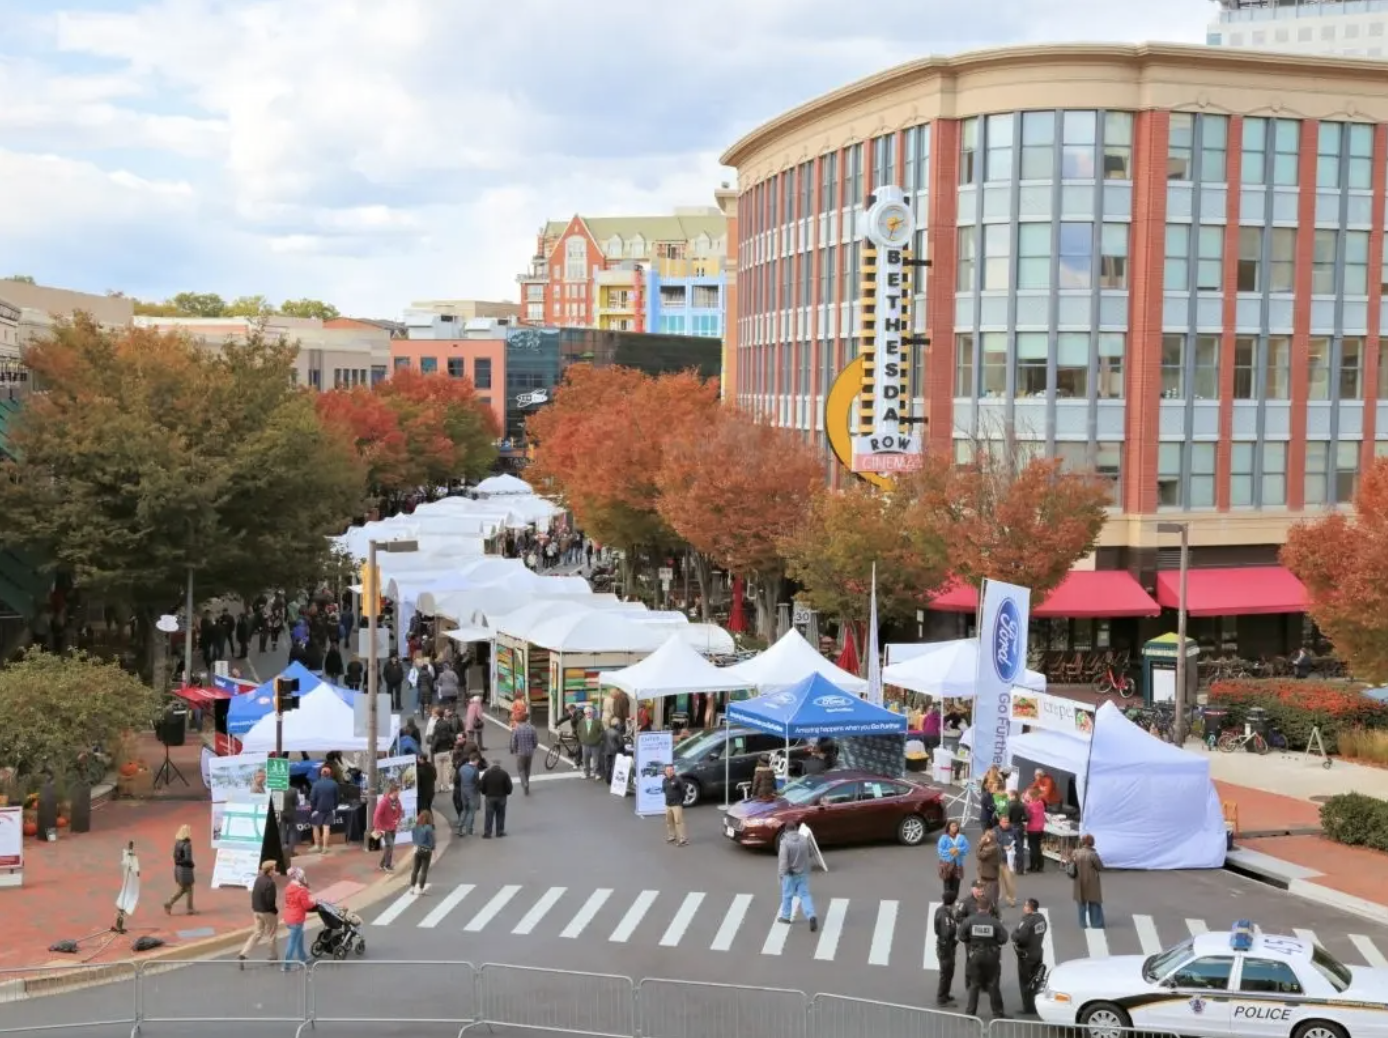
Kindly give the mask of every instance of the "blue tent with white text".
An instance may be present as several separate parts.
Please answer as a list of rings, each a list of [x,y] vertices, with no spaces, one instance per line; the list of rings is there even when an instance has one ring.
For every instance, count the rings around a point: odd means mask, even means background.
[[[227,730],[229,735],[240,736],[250,731],[258,720],[274,710],[274,685],[277,678],[299,679],[300,695],[304,695],[326,682],[296,660],[279,674],[249,692],[235,696],[231,699],[227,714]],[[346,704],[351,705],[353,693],[348,689],[333,688]]]
[[[729,705],[727,722],[774,734],[786,739],[803,738],[903,735],[907,732],[907,718],[846,692],[817,672],[791,686]]]

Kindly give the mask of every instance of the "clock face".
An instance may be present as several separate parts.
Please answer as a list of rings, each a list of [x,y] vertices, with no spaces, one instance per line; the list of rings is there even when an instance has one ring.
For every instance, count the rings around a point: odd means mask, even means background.
[[[873,217],[872,228],[873,236],[879,245],[894,246],[904,246],[909,242],[913,229],[913,223],[909,209],[905,204],[898,202],[885,202],[878,206]]]

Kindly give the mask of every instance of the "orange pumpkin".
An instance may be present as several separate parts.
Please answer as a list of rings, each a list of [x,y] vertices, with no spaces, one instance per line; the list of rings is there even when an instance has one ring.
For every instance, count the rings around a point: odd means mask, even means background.
[[[59,815],[56,821],[57,828],[64,829],[68,827],[69,823],[69,819],[65,816]]]
[[[26,837],[35,837],[38,833],[38,826],[36,821],[28,821],[23,824],[23,835]]]
[[[119,774],[124,777],[129,778],[134,776],[138,773],[139,767],[135,761],[128,761],[120,766],[119,770]]]

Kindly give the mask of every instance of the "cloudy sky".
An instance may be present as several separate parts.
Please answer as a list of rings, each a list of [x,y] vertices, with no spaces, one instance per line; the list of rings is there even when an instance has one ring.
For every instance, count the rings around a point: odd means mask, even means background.
[[[1208,0],[881,0],[865,7],[842,0],[703,0],[695,4],[601,0],[513,0],[492,4],[436,0],[0,0],[0,276],[28,274],[47,284],[158,299],[181,290],[325,299],[351,313],[392,318],[414,298],[516,298],[515,276],[533,251],[535,231],[546,218],[660,212],[678,204],[711,205],[721,151],[751,127],[803,100],[894,63],[928,54],[1019,42],[1159,39],[1200,43],[1215,6]]]

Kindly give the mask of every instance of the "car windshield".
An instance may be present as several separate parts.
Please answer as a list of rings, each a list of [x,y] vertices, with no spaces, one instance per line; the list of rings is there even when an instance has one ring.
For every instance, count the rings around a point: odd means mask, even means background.
[[[696,758],[701,756],[712,746],[722,744],[725,737],[722,728],[705,730],[677,744],[674,748],[673,756],[677,759]]]
[[[1350,987],[1353,978],[1350,970],[1320,947],[1316,945],[1313,949],[1311,959],[1313,967],[1339,992],[1343,992]]]
[[[818,774],[803,777],[789,782],[782,790],[781,797],[793,805],[803,805],[812,801],[836,780],[824,774]]]
[[[1167,975],[1178,965],[1192,955],[1193,942],[1190,938],[1167,950],[1148,957],[1143,964],[1143,978],[1150,983],[1155,983]]]

